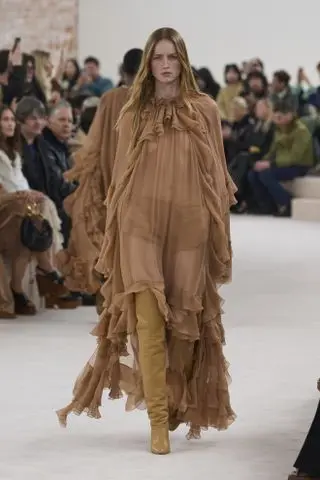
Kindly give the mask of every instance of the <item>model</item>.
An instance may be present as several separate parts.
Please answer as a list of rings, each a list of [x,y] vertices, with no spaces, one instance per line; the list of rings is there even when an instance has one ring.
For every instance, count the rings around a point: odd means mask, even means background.
[[[299,454],[294,466],[296,468],[296,472],[288,476],[288,480],[320,480],[320,454],[319,456],[320,448],[320,403],[319,401],[314,419],[308,433],[303,446]],[[320,392],[320,378],[317,383],[317,387]]]
[[[138,49],[131,49],[125,54],[122,65],[124,81],[125,83],[122,87],[113,89],[104,94],[101,100],[92,125],[82,148],[74,154],[75,166],[67,172],[66,178],[71,181],[78,181],[79,187],[65,201],[65,207],[72,220],[72,227],[67,249],[60,251],[57,257],[58,266],[65,279],[65,284],[73,291],[81,291],[94,294],[100,289],[100,281],[95,274],[94,267],[97,262],[103,241],[106,217],[105,201],[110,184],[116,149],[118,135],[115,126],[121,110],[127,100],[129,88],[132,84],[141,62],[142,50]]]
[[[199,92],[191,68],[183,38],[172,28],[162,28],[151,34],[144,51],[141,66],[135,80],[129,100],[123,108],[118,121],[118,144],[112,179],[107,200],[107,219],[105,237],[97,268],[107,279],[102,289],[105,302],[99,323],[92,333],[98,337],[98,348],[75,383],[73,402],[58,412],[59,422],[65,427],[68,413],[84,413],[99,419],[103,390],[108,387],[112,399],[119,398],[123,390],[127,395],[127,411],[146,404],[151,426],[151,451],[156,454],[170,453],[169,430],[175,430],[182,422],[190,425],[189,438],[199,438],[201,429],[212,427],[225,430],[236,418],[229,400],[227,364],[223,354],[224,333],[221,321],[221,301],[216,288],[230,279],[232,258],[229,222],[229,208],[234,202],[234,186],[226,169],[218,110],[213,100]],[[129,353],[133,356],[132,368],[121,362]]]

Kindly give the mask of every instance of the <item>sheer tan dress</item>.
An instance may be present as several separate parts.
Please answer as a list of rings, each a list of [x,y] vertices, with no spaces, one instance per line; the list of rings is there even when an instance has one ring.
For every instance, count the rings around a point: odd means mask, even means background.
[[[128,112],[120,123],[118,147],[111,186],[107,200],[107,222],[104,242],[97,269],[109,278],[102,288],[105,301],[99,323],[92,333],[98,337],[97,349],[78,378],[74,388],[74,400],[60,412],[60,421],[66,424],[66,416],[72,411],[77,414],[85,412],[91,417],[99,418],[104,389],[109,389],[109,398],[120,398],[122,391],[127,394],[127,410],[144,406],[143,390],[138,358],[138,344],[136,332],[135,294],[149,288],[154,294],[166,322],[167,338],[167,379],[170,416],[205,428],[225,429],[233,422],[235,415],[230,405],[227,364],[223,354],[224,332],[221,320],[221,299],[216,288],[230,279],[231,269],[231,250],[229,220],[229,206],[234,203],[235,189],[226,169],[217,104],[206,95],[194,94],[190,99],[192,111],[180,101],[154,101],[144,110],[139,141],[131,154],[127,155],[131,134],[132,116]]]
[[[79,182],[79,187],[65,200],[64,205],[72,220],[72,228],[69,241],[68,248],[59,252],[57,259],[58,268],[65,277],[65,284],[70,290],[94,293],[101,287],[94,273],[94,267],[97,261],[103,242],[106,218],[106,210],[104,204],[111,181],[112,170],[115,157],[118,134],[115,127],[119,114],[127,99],[129,88],[121,87],[109,91],[102,97],[92,125],[83,145],[74,155],[74,167],[65,174],[66,179]]]

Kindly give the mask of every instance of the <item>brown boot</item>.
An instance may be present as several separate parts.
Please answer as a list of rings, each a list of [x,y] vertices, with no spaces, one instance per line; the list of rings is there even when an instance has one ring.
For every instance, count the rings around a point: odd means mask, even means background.
[[[164,320],[159,310],[156,299],[151,291],[147,290],[136,295],[137,332],[139,343],[139,360],[142,377],[144,394],[151,426],[151,453],[162,455],[170,453],[170,449],[168,419],[168,401],[166,379],[165,327]]]
[[[55,271],[47,272],[37,267],[37,272],[36,276],[40,297],[44,297],[49,294],[50,295],[61,296],[67,294],[68,292],[67,288],[63,285],[63,278]]]
[[[0,319],[11,319],[16,318],[16,315],[17,314],[13,313],[6,311],[0,311]]]
[[[62,296],[58,296],[51,294],[52,295],[48,294],[45,297],[45,307],[48,309],[75,309],[80,306],[81,306],[81,300],[77,298],[75,298],[69,295]]]
[[[35,315],[36,313],[36,308],[35,306],[28,298],[24,293],[18,293],[13,290],[12,289],[12,293],[14,300],[15,310],[15,314],[18,315],[24,315],[28,316]]]

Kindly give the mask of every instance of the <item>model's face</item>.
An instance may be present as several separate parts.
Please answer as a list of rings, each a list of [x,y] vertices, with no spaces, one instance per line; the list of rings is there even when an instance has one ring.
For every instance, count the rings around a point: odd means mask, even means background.
[[[160,40],[157,44],[154,51],[151,62],[151,67],[152,73],[156,81],[163,84],[168,84],[176,82],[179,79],[181,71],[181,67],[176,50],[174,45],[171,41],[167,40]]]
[[[13,137],[15,130],[16,124],[14,114],[8,109],[3,112],[1,116],[0,123],[0,128],[2,135],[6,138],[8,138]]]

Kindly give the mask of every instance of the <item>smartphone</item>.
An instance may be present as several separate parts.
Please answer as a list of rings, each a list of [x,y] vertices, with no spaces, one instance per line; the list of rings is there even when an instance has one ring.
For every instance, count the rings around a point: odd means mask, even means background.
[[[14,52],[21,41],[21,38],[20,37],[16,37],[14,41],[14,46],[13,44],[12,52]]]

